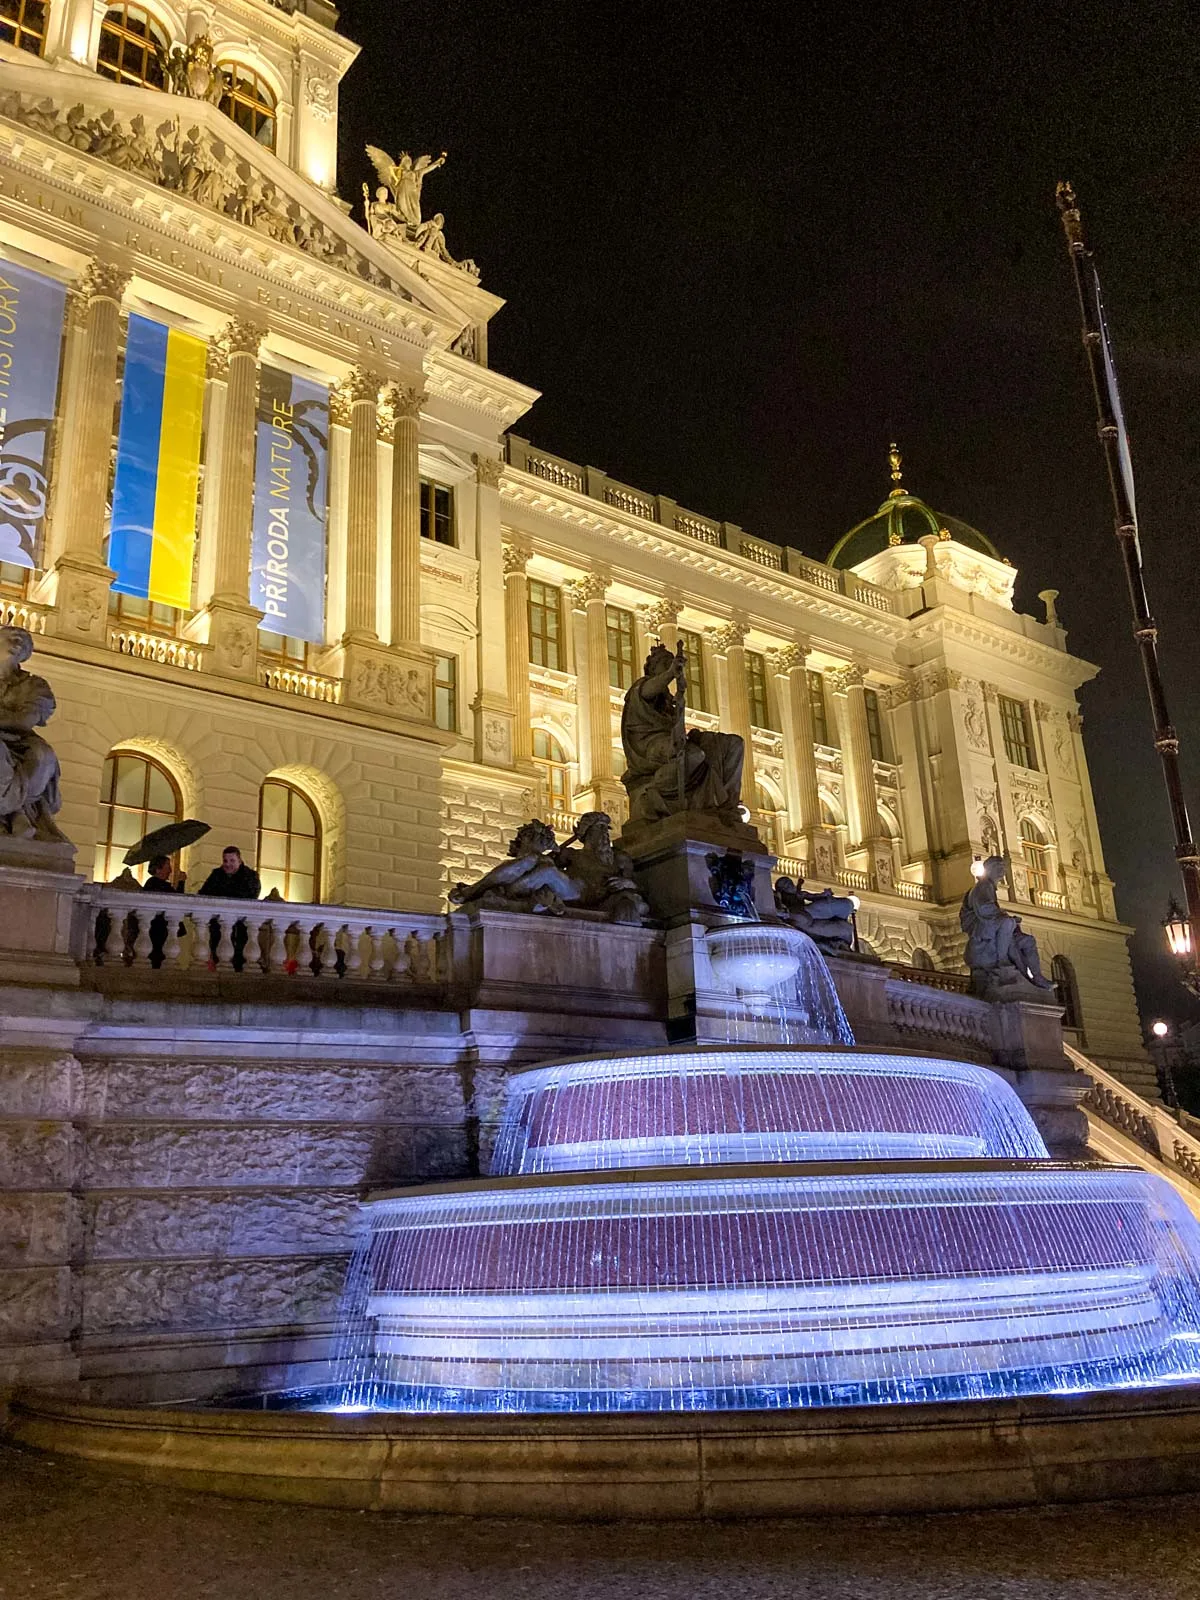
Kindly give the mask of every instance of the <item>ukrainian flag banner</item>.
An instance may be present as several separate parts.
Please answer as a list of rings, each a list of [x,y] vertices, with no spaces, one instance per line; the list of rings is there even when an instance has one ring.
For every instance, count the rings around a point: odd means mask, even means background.
[[[207,354],[205,341],[133,313],[129,315],[109,554],[116,592],[183,609],[190,607]]]

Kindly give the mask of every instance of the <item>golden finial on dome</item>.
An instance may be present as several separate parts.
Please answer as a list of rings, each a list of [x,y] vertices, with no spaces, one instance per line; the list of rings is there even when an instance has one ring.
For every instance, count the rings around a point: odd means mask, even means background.
[[[903,484],[902,459],[898,444],[894,441],[889,444],[889,458],[893,487],[889,498],[902,498],[906,493]]]

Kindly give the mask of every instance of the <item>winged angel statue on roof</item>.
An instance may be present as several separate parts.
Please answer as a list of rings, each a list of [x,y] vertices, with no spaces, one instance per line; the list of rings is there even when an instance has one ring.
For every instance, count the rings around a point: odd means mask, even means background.
[[[422,220],[422,191],[425,177],[445,164],[446,154],[413,156],[402,150],[398,162],[377,146],[367,145],[367,151],[381,184],[372,199],[368,185],[364,185],[364,203],[368,229],[373,237],[384,243],[399,239],[478,278],[478,269],[472,261],[457,262],[450,254],[444,239],[444,215],[439,213],[427,220]]]

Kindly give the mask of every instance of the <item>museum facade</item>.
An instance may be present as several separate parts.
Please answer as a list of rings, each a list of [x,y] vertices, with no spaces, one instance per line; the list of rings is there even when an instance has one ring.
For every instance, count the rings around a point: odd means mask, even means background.
[[[487,326],[502,307],[420,196],[439,163],[372,156],[383,184],[361,224],[336,194],[338,94],[355,54],[325,0],[219,0],[200,6],[84,0],[0,0],[0,619],[29,628],[58,700],[53,739],[62,763],[62,825],[89,877],[116,878],[129,844],[166,821],[199,816],[214,830],[178,863],[196,884],[234,841],[284,900],[438,913],[449,887],[500,860],[518,824],[536,814],[567,836],[586,810],[624,817],[619,708],[655,639],[688,653],[690,722],[740,733],[751,756],[742,797],[784,873],[856,893],[861,943],[887,962],[932,974],[962,972],[958,907],[979,858],[1009,854],[1011,900],[1060,985],[1068,1025],[1098,1063],[1141,1089],[1152,1086],[1092,798],[1077,693],[1095,669],[1068,651],[1051,590],[1037,619],[1013,608],[1014,570],[983,535],[909,493],[894,446],[883,504],[821,561],[534,447],[518,431],[538,394],[488,367]]]

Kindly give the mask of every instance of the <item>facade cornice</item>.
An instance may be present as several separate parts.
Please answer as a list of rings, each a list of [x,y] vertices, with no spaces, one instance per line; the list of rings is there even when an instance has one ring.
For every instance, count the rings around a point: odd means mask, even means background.
[[[903,619],[818,588],[788,574],[770,571],[727,551],[717,551],[662,526],[631,518],[626,520],[599,508],[595,500],[569,490],[548,487],[544,481],[510,466],[505,468],[501,484],[502,499],[542,517],[561,522],[721,581],[736,583],[740,599],[750,594],[804,609],[809,616],[822,618],[891,648],[905,640],[909,624]],[[630,568],[630,575],[639,581],[643,577]]]
[[[431,400],[436,398],[484,415],[506,430],[525,414],[540,397],[540,392],[492,370],[478,365],[440,348],[431,352],[426,367],[426,386]]]
[[[1024,667],[1048,679],[1075,689],[1097,676],[1099,669],[1090,662],[1042,644],[1021,633],[985,621],[969,613],[943,607],[939,612],[909,623],[908,642],[918,648],[931,643],[943,647],[949,643],[983,651],[989,658]]]

